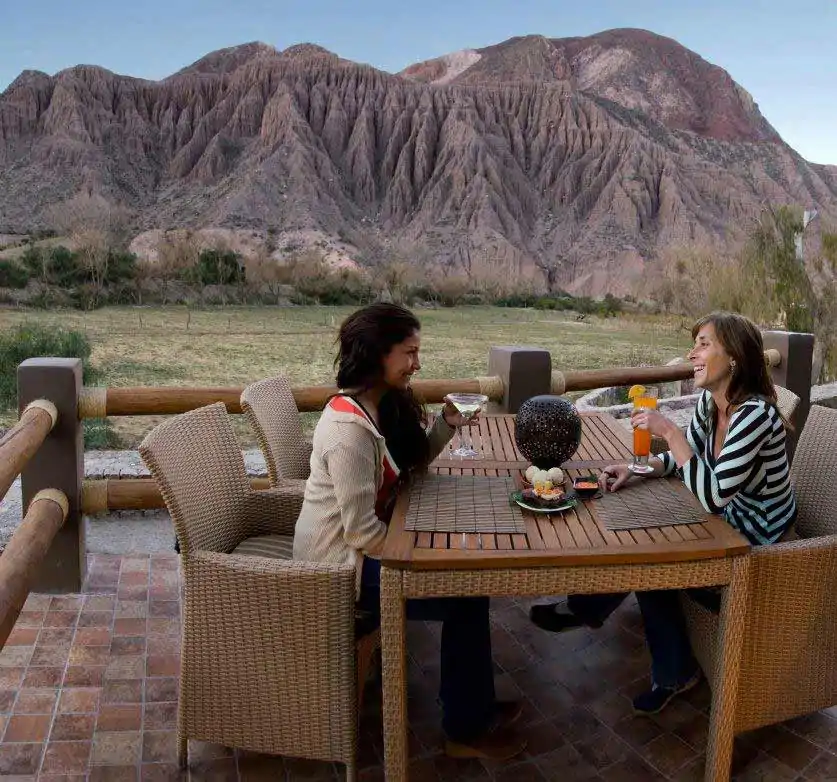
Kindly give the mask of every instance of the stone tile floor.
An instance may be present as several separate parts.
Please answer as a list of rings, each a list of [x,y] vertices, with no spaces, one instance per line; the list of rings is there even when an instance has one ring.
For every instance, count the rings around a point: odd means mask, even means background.
[[[18,780],[144,780],[334,780],[343,778],[343,770],[330,764],[262,756],[195,742],[190,744],[191,770],[181,773],[176,765],[175,727],[178,687],[180,627],[178,558],[170,554],[145,556],[91,556],[85,593],[65,596],[31,595],[0,657],[0,778]],[[494,602],[494,648],[499,696],[525,700],[524,730],[529,739],[528,751],[517,762],[501,765],[454,761],[440,754],[441,736],[435,694],[438,684],[438,626],[427,624],[409,625],[411,780],[543,780],[613,782],[700,781],[708,723],[709,692],[704,684],[654,719],[632,715],[629,697],[646,683],[647,662],[636,605],[628,602],[603,630],[551,636],[531,627],[526,617],[527,601],[499,600]],[[835,708],[737,738],[733,773],[738,780],[837,780],[837,712]],[[362,781],[383,780],[379,681],[372,677],[366,689],[359,756]]]

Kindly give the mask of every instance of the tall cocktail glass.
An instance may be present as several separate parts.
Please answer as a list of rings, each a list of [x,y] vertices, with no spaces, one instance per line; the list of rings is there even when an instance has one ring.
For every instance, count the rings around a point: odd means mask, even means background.
[[[489,398],[484,394],[461,393],[451,393],[445,396],[445,401],[453,404],[464,419],[468,421],[484,408]],[[463,458],[480,458],[481,454],[473,447],[473,439],[468,431],[469,436],[466,444],[462,426],[458,427],[459,447],[453,450],[451,454]],[[466,430],[471,429],[467,425]]]
[[[629,466],[630,471],[639,474],[647,474],[653,472],[653,467],[648,463],[651,451],[651,433],[644,427],[635,427],[633,431],[633,460]],[[633,403],[634,412],[645,409],[656,409],[659,390],[655,388],[649,388],[638,386],[633,386],[630,392]]]

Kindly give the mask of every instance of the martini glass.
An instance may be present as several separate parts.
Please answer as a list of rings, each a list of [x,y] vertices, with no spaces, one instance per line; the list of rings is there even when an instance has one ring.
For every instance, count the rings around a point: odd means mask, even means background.
[[[454,405],[459,413],[468,421],[481,410],[488,401],[488,397],[482,394],[460,393],[451,393],[445,396],[445,401]],[[465,442],[464,434],[461,425],[458,429],[460,446],[450,453],[461,458],[479,458],[480,454],[473,446],[469,431],[469,443]]]

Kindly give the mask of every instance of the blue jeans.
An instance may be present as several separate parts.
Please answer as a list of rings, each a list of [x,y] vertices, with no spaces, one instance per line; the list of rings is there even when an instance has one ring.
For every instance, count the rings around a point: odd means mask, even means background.
[[[695,673],[698,667],[692,651],[680,602],[680,589],[636,592],[644,624],[646,639],[652,661],[652,680],[656,685],[666,687],[676,687],[688,681]],[[613,594],[569,595],[567,602],[569,610],[585,623],[596,625],[604,622],[630,593]],[[704,589],[694,589],[686,591],[710,610],[717,611],[720,606],[720,595],[712,590]]]
[[[495,695],[489,617],[489,599],[484,597],[410,599],[406,603],[406,615],[409,620],[442,621],[440,688],[439,694],[443,711],[443,728],[449,740],[466,743],[483,734],[491,725],[495,712]],[[361,592],[357,607],[380,621],[380,561],[365,557],[361,577]]]

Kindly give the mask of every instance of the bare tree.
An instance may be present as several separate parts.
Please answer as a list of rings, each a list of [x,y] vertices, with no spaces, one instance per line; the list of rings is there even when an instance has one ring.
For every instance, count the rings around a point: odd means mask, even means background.
[[[168,231],[162,235],[157,245],[157,262],[155,266],[155,275],[161,282],[162,304],[168,303],[168,289],[170,283],[188,269],[194,267],[198,260],[200,254],[198,244],[192,231],[188,230]]]
[[[92,306],[97,305],[107,282],[111,253],[125,251],[129,237],[130,213],[124,207],[113,204],[99,194],[79,193],[49,209],[48,218],[54,230],[61,235],[67,236],[78,255],[92,288]]]

